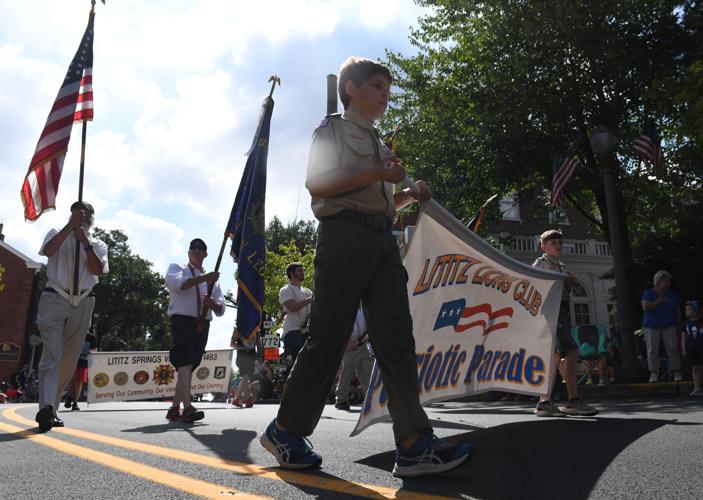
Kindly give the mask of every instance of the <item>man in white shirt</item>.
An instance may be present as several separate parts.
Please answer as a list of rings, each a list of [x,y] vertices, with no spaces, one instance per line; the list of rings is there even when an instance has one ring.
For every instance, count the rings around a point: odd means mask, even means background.
[[[288,265],[286,269],[289,284],[281,288],[279,292],[279,302],[286,313],[283,326],[284,356],[290,356],[294,362],[305,341],[305,336],[303,329],[307,327],[307,323],[310,312],[313,292],[302,286],[305,276],[303,265],[299,262],[295,262]]]
[[[184,265],[174,263],[169,266],[165,279],[170,295],[168,314],[170,319],[172,336],[172,347],[170,351],[170,362],[178,371],[173,404],[165,416],[169,421],[192,422],[204,418],[204,413],[196,409],[191,403],[191,387],[192,371],[200,364],[207,342],[212,310],[218,316],[223,316],[225,308],[225,301],[218,282],[219,272],[206,273],[202,265],[207,253],[207,247],[203,239],[197,238],[190,242],[188,254],[188,263]],[[209,283],[213,285],[211,297],[207,297]],[[182,402],[183,412],[179,409]],[[200,314],[204,309],[205,315]]]
[[[54,427],[63,427],[63,421],[59,419],[56,413],[64,388],[72,378],[84,340],[90,327],[95,300],[92,289],[97,283],[99,274],[109,272],[107,246],[101,241],[90,236],[88,232],[94,221],[94,209],[89,203],[75,202],[71,207],[71,215],[67,224],[61,230],[51,229],[46,235],[39,254],[47,257],[47,285],[42,294],[38,306],[37,323],[43,342],[42,356],[38,369],[38,396],[39,410],[35,418],[42,433]],[[79,251],[78,266],[78,283],[75,287],[75,252]]]
[[[368,339],[366,321],[362,304],[360,305],[357,314],[351,336],[348,342],[341,364],[342,367],[336,391],[336,402],[335,406],[337,409],[349,411],[350,409],[348,398],[350,385],[356,371],[362,390],[365,392],[368,387],[373,366],[373,359],[367,347],[367,343]]]

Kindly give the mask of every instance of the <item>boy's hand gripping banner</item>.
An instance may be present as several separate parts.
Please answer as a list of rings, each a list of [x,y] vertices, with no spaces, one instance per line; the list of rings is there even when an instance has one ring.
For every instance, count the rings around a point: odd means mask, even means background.
[[[437,203],[432,201],[425,205],[406,255],[405,264],[409,276],[408,285],[409,304],[412,317],[418,367],[420,401],[422,405],[493,390],[534,395],[545,394],[548,389],[558,314],[565,275],[532,268],[501,253],[468,230],[465,226]],[[375,364],[360,417],[352,436],[376,422],[390,419],[381,374]]]

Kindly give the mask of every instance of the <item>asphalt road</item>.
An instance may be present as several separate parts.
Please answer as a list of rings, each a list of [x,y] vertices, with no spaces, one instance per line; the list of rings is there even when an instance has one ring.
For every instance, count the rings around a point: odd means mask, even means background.
[[[438,436],[474,443],[475,455],[469,463],[442,476],[401,481],[391,476],[395,450],[389,423],[376,424],[354,438],[349,437],[359,413],[339,411],[328,405],[311,441],[323,458],[323,469],[315,472],[282,471],[258,442],[258,435],[275,415],[277,405],[258,405],[250,409],[238,409],[225,404],[203,403],[206,419],[196,424],[173,424],[164,419],[167,403],[140,402],[81,405],[82,411],[60,413],[67,427],[38,435],[33,422],[35,405],[0,405],[0,499],[129,498],[263,497],[280,498],[468,498],[501,499],[526,498],[545,499],[630,498],[640,500],[654,498],[697,499],[703,498],[703,401],[681,397],[610,401],[596,405],[603,411],[595,418],[537,418],[531,414],[533,403],[448,403],[434,405],[427,410]]]

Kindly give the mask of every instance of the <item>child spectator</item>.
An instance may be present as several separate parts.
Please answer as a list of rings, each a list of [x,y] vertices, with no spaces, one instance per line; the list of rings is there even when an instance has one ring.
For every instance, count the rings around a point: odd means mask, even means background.
[[[703,323],[700,316],[700,303],[696,300],[691,300],[686,302],[685,307],[686,320],[683,325],[682,348],[683,357],[688,359],[692,367],[694,390],[689,394],[692,396],[703,396],[703,390],[701,387],[701,380],[703,372]]]

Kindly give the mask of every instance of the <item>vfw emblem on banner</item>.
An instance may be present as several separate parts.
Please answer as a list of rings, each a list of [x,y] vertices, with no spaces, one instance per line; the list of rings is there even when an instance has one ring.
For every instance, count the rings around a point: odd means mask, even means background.
[[[421,405],[493,390],[538,395],[547,392],[556,326],[564,275],[534,269],[502,254],[471,233],[457,220],[436,203],[425,207],[413,236],[405,261],[408,277],[408,292],[416,349],[419,382],[418,389]],[[377,363],[374,368],[363,408],[352,436],[375,422],[389,419],[386,393]]]
[[[139,352],[99,352],[91,353],[89,359],[89,373],[87,389],[87,399],[89,403],[116,401],[124,401],[168,397],[174,397],[177,373],[169,358],[169,351],[141,351]],[[212,392],[227,392],[229,388],[229,377],[232,361],[232,349],[205,351],[200,365],[193,373],[191,392],[197,394]]]

